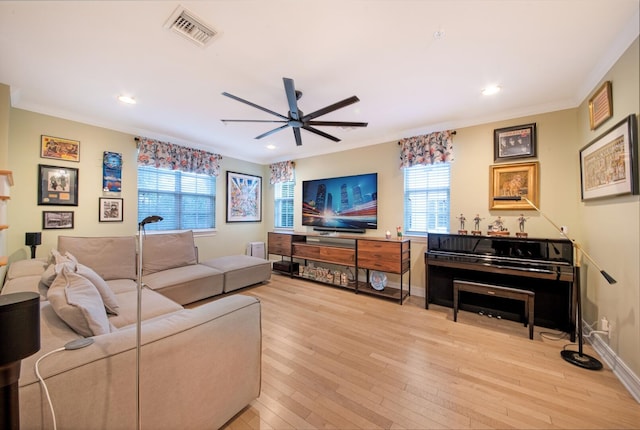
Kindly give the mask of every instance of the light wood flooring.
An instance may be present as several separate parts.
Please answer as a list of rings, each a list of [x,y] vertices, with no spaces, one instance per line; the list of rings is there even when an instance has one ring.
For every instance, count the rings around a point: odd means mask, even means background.
[[[424,297],[412,297],[401,306],[397,303],[316,283],[274,274],[270,282],[239,292],[258,297],[262,304],[263,355],[261,395],[225,426],[226,430],[249,429],[378,429],[487,428],[544,429],[548,428],[603,429],[640,428],[640,405],[630,395],[608,367],[599,372],[582,369],[563,361],[559,353],[569,341],[547,339],[557,333],[536,327],[534,340],[529,340],[527,328],[516,322],[492,319],[461,311],[457,323],[452,322],[452,309],[434,306],[424,310]],[[587,344],[584,352],[597,357]]]

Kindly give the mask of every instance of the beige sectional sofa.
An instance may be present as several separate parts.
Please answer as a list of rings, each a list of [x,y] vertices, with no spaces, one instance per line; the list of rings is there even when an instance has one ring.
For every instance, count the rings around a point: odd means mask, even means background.
[[[38,359],[55,350],[39,362],[39,369],[50,394],[58,428],[71,429],[130,429],[136,427],[136,370],[137,258],[135,237],[74,238],[61,236],[51,259],[23,260],[11,263],[1,294],[29,291],[39,292],[41,299],[41,350],[23,361],[19,382],[20,420],[22,429],[53,429],[52,414],[42,386],[38,381],[35,366]],[[259,395],[261,376],[261,304],[256,298],[239,294],[220,297],[216,300],[186,309],[181,305],[224,293],[225,271],[198,262],[191,231],[172,235],[147,235],[144,243],[143,268],[140,392],[141,421],[144,428],[163,429],[211,429],[220,427]],[[247,270],[246,282],[262,282],[271,275],[256,275],[268,261],[245,256],[237,256]],[[93,344],[78,350],[64,350],[65,344],[88,335],[94,340]]]

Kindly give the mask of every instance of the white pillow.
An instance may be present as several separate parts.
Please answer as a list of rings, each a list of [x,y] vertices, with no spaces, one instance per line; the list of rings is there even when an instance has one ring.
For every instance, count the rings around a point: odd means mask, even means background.
[[[86,337],[109,333],[110,326],[103,301],[97,289],[89,280],[70,270],[62,264],[60,272],[49,288],[47,296],[56,314],[68,325],[79,334]]]

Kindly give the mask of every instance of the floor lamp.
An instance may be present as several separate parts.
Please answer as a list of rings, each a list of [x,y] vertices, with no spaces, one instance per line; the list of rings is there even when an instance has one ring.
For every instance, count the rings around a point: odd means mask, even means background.
[[[575,240],[567,236],[564,231],[538,208],[535,204],[525,197],[521,196],[501,196],[493,198],[494,200],[511,201],[517,201],[524,200],[559,231],[565,237],[572,242],[575,251],[574,278],[574,284],[576,289],[577,301],[577,322],[578,352],[567,350],[561,351],[561,355],[565,361],[580,367],[590,370],[598,370],[602,369],[602,363],[595,358],[583,353],[582,309],[581,301],[580,262],[581,254],[585,256],[600,272],[609,284],[615,284],[617,281],[597,264],[582,248]]]
[[[156,215],[145,217],[138,225],[138,240],[139,238],[138,253],[137,282],[137,307],[136,330],[136,428],[140,430],[141,426],[140,399],[140,363],[141,341],[141,326],[142,308],[141,304],[142,300],[142,275],[143,253],[143,237],[145,233],[145,224],[155,223],[163,220],[163,218]]]

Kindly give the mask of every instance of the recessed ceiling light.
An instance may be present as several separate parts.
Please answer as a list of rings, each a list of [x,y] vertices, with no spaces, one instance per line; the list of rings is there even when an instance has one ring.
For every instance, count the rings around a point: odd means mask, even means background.
[[[276,149],[276,146],[272,144],[270,144],[266,146],[267,149],[272,150]]]
[[[485,95],[492,95],[497,93],[501,91],[501,87],[499,86],[491,86],[482,90],[482,94]]]
[[[136,101],[134,97],[124,95],[120,95],[119,97],[118,95],[118,100],[123,103],[130,104],[136,104]]]

